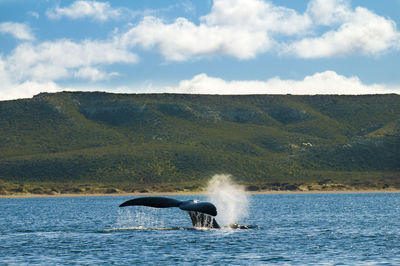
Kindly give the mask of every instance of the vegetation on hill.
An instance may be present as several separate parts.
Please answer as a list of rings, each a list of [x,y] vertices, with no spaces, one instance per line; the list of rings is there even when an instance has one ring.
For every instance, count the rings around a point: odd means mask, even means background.
[[[44,193],[89,192],[201,190],[211,176],[218,173],[231,173],[238,182],[247,185],[249,190],[268,189],[299,189],[400,188],[400,94],[351,96],[322,95],[312,96],[278,95],[256,95],[234,96],[169,94],[113,94],[98,92],[63,92],[54,94],[42,93],[30,99],[0,102],[0,194],[21,192]]]

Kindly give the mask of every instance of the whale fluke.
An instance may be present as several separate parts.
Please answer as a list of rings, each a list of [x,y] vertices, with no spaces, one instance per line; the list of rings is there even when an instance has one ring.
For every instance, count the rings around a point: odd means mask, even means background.
[[[159,208],[179,207],[179,205],[183,202],[181,201],[170,198],[164,197],[142,197],[140,198],[135,198],[127,201],[121,204],[119,207],[132,206],[143,206]]]
[[[212,216],[216,216],[217,215],[217,211],[215,206],[211,203],[207,202],[200,202],[196,200],[189,200],[187,201],[183,201],[179,206],[180,209],[183,210],[191,212],[197,212],[207,214]]]
[[[220,227],[213,216],[217,216],[217,211],[215,206],[209,202],[200,202],[196,200],[179,201],[175,199],[164,197],[142,197],[138,198],[134,198],[123,203],[118,207],[135,206],[144,206],[158,208],[164,208],[177,207],[183,210],[188,212],[194,227],[220,228]]]

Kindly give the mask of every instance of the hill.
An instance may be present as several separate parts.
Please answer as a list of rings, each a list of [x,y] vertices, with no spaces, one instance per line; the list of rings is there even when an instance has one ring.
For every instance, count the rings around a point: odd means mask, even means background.
[[[43,93],[29,99],[0,102],[0,193],[33,192],[33,193],[142,191],[149,190],[167,191],[176,190],[199,190],[214,173],[231,173],[239,183],[248,185],[248,189],[293,189],[400,188],[400,94],[351,96],[322,95],[312,96],[278,95],[255,95],[233,96],[169,94],[114,94],[98,92],[64,92],[52,94]]]

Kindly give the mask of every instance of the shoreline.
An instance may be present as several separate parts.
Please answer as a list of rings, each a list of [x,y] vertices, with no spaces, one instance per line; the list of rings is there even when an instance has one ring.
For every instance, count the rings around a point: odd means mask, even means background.
[[[190,190],[186,192],[160,192],[132,193],[82,193],[60,194],[22,194],[4,195],[0,195],[0,199],[27,198],[43,198],[80,197],[114,197],[118,196],[125,197],[132,196],[130,197],[139,196],[170,196],[193,195],[206,195],[211,193],[198,191],[191,192]],[[383,190],[369,189],[364,190],[325,190],[303,191],[246,191],[245,193],[251,195],[264,194],[268,195],[293,194],[355,194],[390,193],[400,193],[400,189]]]

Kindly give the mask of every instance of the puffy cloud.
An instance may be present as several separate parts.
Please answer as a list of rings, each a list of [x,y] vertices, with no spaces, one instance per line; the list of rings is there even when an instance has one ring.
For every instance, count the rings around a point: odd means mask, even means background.
[[[220,78],[210,77],[206,74],[200,74],[195,76],[191,79],[181,81],[177,87],[168,87],[166,91],[172,93],[210,94],[229,94],[233,95],[242,94],[298,94],[302,95],[327,94],[364,94],[387,93],[399,93],[400,89],[389,89],[377,84],[369,85],[363,84],[358,77],[347,77],[340,75],[333,71],[327,71],[308,76],[301,80],[283,80],[278,77],[272,78],[266,81],[227,81]],[[152,90],[155,91],[154,87]]]
[[[0,54],[0,84],[2,84],[2,86],[9,86],[11,83],[9,72],[6,69],[6,63],[2,58]]]
[[[4,23],[0,23],[0,33],[13,35],[12,36],[16,39],[30,41],[35,39],[30,27],[25,24],[20,23],[8,22],[2,22]]]
[[[254,58],[257,54],[271,50],[273,42],[269,34],[277,33],[281,34],[296,35],[306,31],[309,27],[311,22],[307,15],[299,15],[296,11],[282,7],[278,7],[260,0],[215,0],[210,13],[201,18],[201,23],[198,25],[184,18],[178,18],[172,23],[166,23],[162,20],[152,16],[148,16],[122,36],[123,43],[131,45],[140,45],[146,48],[156,47],[167,60],[176,61],[183,61],[195,57],[215,55],[228,55],[243,59]]]
[[[11,100],[23,98],[30,98],[42,92],[57,92],[66,90],[64,87],[64,89],[52,81],[45,82],[26,81],[22,83],[16,83],[6,87],[0,86],[0,101],[7,100]]]
[[[156,48],[168,61],[185,61],[193,58],[206,57],[217,55],[227,55],[242,59],[254,58],[261,53],[276,52],[281,55],[286,54],[304,58],[317,58],[352,55],[376,55],[394,49],[400,49],[400,34],[397,30],[396,24],[391,20],[378,15],[365,8],[359,7],[352,9],[349,0],[310,0],[304,13],[299,13],[293,9],[279,6],[265,0],[214,0],[210,12],[201,18],[197,24],[185,18],[178,18],[171,22],[166,21],[155,16],[146,16],[138,23],[121,35],[118,41],[123,46],[131,48],[138,46],[148,49]],[[88,17],[102,21],[118,17],[127,12],[125,8],[112,8],[108,2],[86,1],[81,0],[73,2],[70,6],[50,9],[46,12],[50,18],[60,18],[64,16],[74,19]],[[55,68],[58,76],[69,75],[64,70]]]
[[[112,8],[108,2],[86,1],[76,1],[72,3],[69,7],[57,7],[53,9],[48,9],[46,13],[48,17],[54,19],[58,19],[62,17],[67,17],[73,19],[77,19],[86,17],[90,17],[96,20],[103,21],[116,18],[120,16],[122,12],[122,9],[116,9]]]
[[[308,4],[306,13],[312,18],[313,22],[317,25],[322,25],[329,26],[341,23],[345,20],[350,18],[352,14],[349,0],[311,0]]]
[[[136,63],[138,59],[136,55],[122,47],[118,43],[111,41],[92,41],[86,40],[78,43],[65,39],[52,42],[44,42],[37,45],[26,43],[19,45],[7,59],[7,68],[9,72],[13,74],[14,78],[18,80],[29,80],[48,81],[71,77],[75,70],[98,65],[120,63]],[[100,78],[100,73],[98,73],[96,78],[93,70],[90,76],[87,71],[81,70],[77,72],[79,77],[92,79]]]
[[[113,76],[118,76],[119,74],[115,72],[110,73],[106,73],[96,68],[90,67],[84,67],[75,72],[74,76],[79,78],[92,80],[93,81],[105,80],[108,79]]]
[[[18,45],[10,55],[4,58],[0,55],[0,100],[14,99],[19,98],[30,97],[40,92],[54,92],[66,89],[58,86],[54,81],[73,77],[95,81],[108,79],[119,74],[115,72],[107,73],[98,69],[103,65],[108,65],[116,63],[137,63],[137,56],[125,48],[120,46],[117,41],[93,41],[87,40],[80,42],[75,42],[65,39],[53,42],[45,42],[35,45],[31,43],[25,43]]]
[[[16,46],[16,48],[7,55],[0,55],[0,100],[19,98],[22,97],[29,97],[42,91],[47,91],[52,92],[62,90],[55,82],[61,79],[77,78],[95,81],[103,80],[119,74],[115,72],[107,73],[101,70],[101,66],[122,63],[132,64],[137,63],[138,59],[137,55],[125,47],[121,45],[117,37],[115,35],[114,38],[102,41],[90,40],[86,40],[75,42],[67,39],[63,39],[38,43],[32,42],[24,42]],[[29,27],[24,24],[6,22],[0,24],[0,32],[10,33],[19,39],[30,41],[34,39],[30,32]]]
[[[138,25],[130,30],[122,36],[122,43],[132,46],[136,45],[140,45],[146,48],[156,46],[165,58],[172,61],[183,61],[195,56],[206,56],[218,54],[225,54],[234,56],[241,59],[252,58],[258,53],[264,51],[269,48],[270,44],[269,36],[262,32],[249,31],[244,28],[209,26],[202,24],[198,26],[184,18],[178,18],[173,24],[164,24],[161,20],[154,17],[147,17]]]
[[[51,81],[47,82],[41,82],[43,83],[32,81],[25,81],[20,83],[12,80],[10,74],[6,68],[6,63],[0,56],[0,100],[9,100],[21,98],[27,98],[37,94],[41,92],[56,92],[62,90],[58,85]]]
[[[351,55],[355,54],[368,55],[375,55],[393,49],[399,49],[400,37],[395,23],[391,20],[378,15],[365,8],[359,7],[352,9],[349,0],[310,0],[304,13],[300,14],[294,10],[261,0],[214,0],[210,13],[200,18],[200,23],[196,24],[185,18],[179,18],[169,23],[159,18],[151,16],[146,17],[122,36],[123,43],[133,46],[139,45],[147,49],[156,48],[169,61],[182,61],[200,57],[218,55],[227,55],[242,59],[255,58],[258,54],[273,51],[279,54],[287,54],[305,58],[314,58]]]
[[[344,21],[337,30],[331,30],[319,37],[309,38],[305,38],[289,45],[286,52],[296,55],[303,58],[315,58],[341,56],[356,54],[365,55],[376,55],[380,53],[385,52],[393,48],[397,48],[400,41],[400,34],[396,28],[396,24],[391,20],[381,17],[362,7],[358,7],[354,12],[347,16],[341,17]],[[333,22],[332,16],[327,15],[327,19],[324,23]]]
[[[214,2],[210,13],[200,19],[207,25],[212,26],[242,28],[248,30],[258,32],[275,33],[286,34],[290,35],[303,33],[308,30],[311,25],[311,21],[307,14],[298,14],[295,10],[280,6],[273,5],[272,3],[261,0],[214,0]]]

